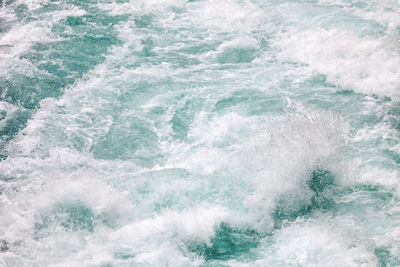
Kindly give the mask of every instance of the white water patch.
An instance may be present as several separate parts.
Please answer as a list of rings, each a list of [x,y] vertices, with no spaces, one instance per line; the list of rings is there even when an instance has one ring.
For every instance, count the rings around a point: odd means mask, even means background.
[[[263,252],[267,259],[256,261],[257,266],[270,265],[270,264],[280,266],[295,265],[334,266],[376,266],[378,262],[374,254],[367,247],[355,245],[349,237],[348,233],[341,232],[328,226],[321,225],[305,224],[300,223],[281,230],[276,233],[275,242],[273,246],[269,247]],[[274,255],[272,258],[270,255]]]
[[[215,227],[229,216],[228,211],[222,208],[216,207],[211,208],[200,208],[182,213],[172,212],[167,212],[153,219],[148,219],[135,223],[129,225],[117,231],[118,241],[122,246],[128,247],[133,253],[137,254],[136,262],[156,265],[173,264],[174,260],[168,253],[178,256],[178,266],[186,262],[191,264],[202,261],[194,255],[192,255],[194,262],[190,262],[186,257],[179,252],[183,243],[208,243],[215,233]]]
[[[256,30],[265,19],[265,12],[257,6],[257,4],[250,1],[236,1],[232,0],[222,1],[209,0],[204,3],[200,2],[192,6],[194,6],[189,14],[198,20],[198,22],[207,27],[208,31],[216,30],[224,32],[234,32],[241,34],[248,33],[252,30]]]
[[[162,15],[158,18],[162,18],[168,20],[175,18],[175,12],[170,12],[174,9],[185,8],[186,1],[182,0],[160,0],[162,1],[152,0],[148,1],[142,0],[137,1],[135,0],[131,0],[124,3],[118,3],[114,2],[110,3],[99,3],[98,5],[100,9],[104,10],[109,11],[111,15],[133,14],[135,16],[146,15],[150,15],[153,13],[158,12],[158,15]],[[166,13],[159,11],[171,11]]]
[[[294,34],[292,33],[282,35],[275,45],[281,49],[280,58],[283,60],[289,60],[298,61],[307,64],[316,71],[327,76],[327,81],[343,88],[347,88],[361,93],[368,94],[386,95],[392,97],[398,97],[400,94],[400,89],[398,83],[400,79],[400,55],[398,51],[391,49],[391,41],[385,38],[375,39],[369,39],[361,38],[350,32],[334,30],[313,29]]]
[[[357,181],[358,182],[383,185],[387,188],[393,188],[398,195],[400,191],[400,187],[398,183],[398,178],[400,175],[399,170],[383,170],[382,168],[378,167],[371,166],[369,167],[364,167],[363,171],[356,176],[354,176],[354,177]],[[357,168],[360,169],[361,165]]]

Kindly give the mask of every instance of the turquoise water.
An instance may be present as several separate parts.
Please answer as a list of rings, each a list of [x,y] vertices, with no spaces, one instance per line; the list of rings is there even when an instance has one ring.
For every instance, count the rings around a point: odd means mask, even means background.
[[[0,266],[400,266],[400,6],[398,1],[352,0],[207,0],[124,0],[110,1],[0,0]]]

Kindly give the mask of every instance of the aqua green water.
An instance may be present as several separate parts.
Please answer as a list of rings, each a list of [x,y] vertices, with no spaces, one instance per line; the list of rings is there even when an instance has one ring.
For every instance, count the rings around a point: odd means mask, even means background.
[[[399,197],[400,131],[400,11],[398,1],[312,0],[308,1],[210,0],[86,1],[2,0],[0,7],[0,265],[9,266],[400,266],[400,201]]]

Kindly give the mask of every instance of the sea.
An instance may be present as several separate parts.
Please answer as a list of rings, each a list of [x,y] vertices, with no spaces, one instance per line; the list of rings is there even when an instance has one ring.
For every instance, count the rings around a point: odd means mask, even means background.
[[[120,266],[400,266],[400,1],[394,0],[0,0],[0,266],[97,266],[101,267]]]

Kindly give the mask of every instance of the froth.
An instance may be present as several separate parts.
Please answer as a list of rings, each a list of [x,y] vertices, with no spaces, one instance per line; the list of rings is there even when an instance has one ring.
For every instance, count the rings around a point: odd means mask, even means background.
[[[297,33],[284,34],[276,44],[281,49],[280,58],[286,60],[300,61],[316,71],[327,76],[327,81],[343,88],[347,88],[361,93],[368,94],[386,95],[392,97],[399,97],[399,92],[398,81],[400,78],[400,56],[398,51],[391,49],[390,40],[384,37],[377,39],[369,39],[359,37],[353,33],[344,31],[334,30],[313,29]]]

